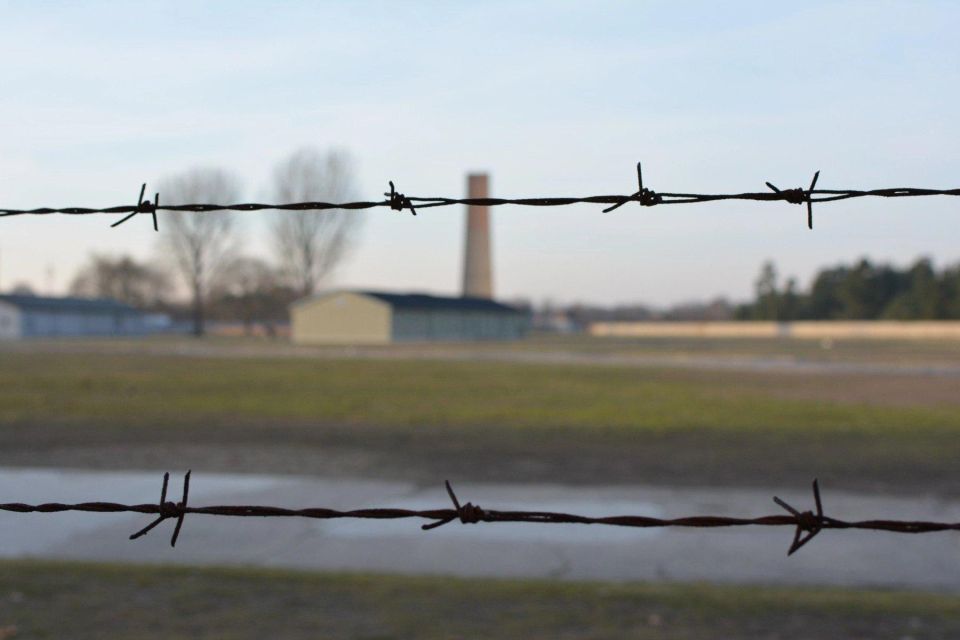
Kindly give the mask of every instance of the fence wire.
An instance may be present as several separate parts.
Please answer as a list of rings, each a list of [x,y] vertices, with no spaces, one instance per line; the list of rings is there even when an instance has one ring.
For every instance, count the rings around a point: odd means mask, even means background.
[[[130,539],[140,538],[168,519],[176,520],[170,543],[175,547],[187,514],[235,517],[292,517],[318,519],[368,519],[377,520],[410,519],[430,520],[421,528],[428,531],[455,521],[465,524],[506,522],[552,524],[589,524],[641,528],[714,528],[747,526],[794,527],[794,535],[787,552],[790,556],[825,529],[858,529],[910,534],[960,530],[960,523],[895,520],[847,521],[824,515],[818,482],[813,482],[814,510],[800,511],[775,496],[774,502],[783,509],[783,513],[752,518],[717,516],[693,516],[667,519],[637,515],[594,517],[546,511],[517,511],[485,509],[471,503],[461,504],[448,481],[445,485],[453,507],[422,510],[383,508],[341,510],[319,507],[293,509],[271,506],[241,505],[189,506],[190,472],[184,476],[182,499],[176,502],[166,500],[170,474],[164,476],[159,502],[135,505],[104,502],[26,504],[22,503],[0,503],[0,511],[19,513],[87,512],[92,513],[133,513],[157,516],[154,520],[132,535]],[[650,206],[701,203],[731,200],[792,203],[806,206],[808,229],[813,227],[813,204],[865,197],[960,196],[960,188],[942,189],[899,187],[867,190],[851,189],[816,189],[820,171],[815,173],[808,188],[780,189],[767,181],[769,191],[720,194],[657,192],[644,187],[641,166],[637,164],[638,190],[630,195],[599,195],[580,197],[462,198],[408,196],[397,191],[392,181],[384,200],[336,203],[315,201],[283,204],[244,203],[227,205],[213,204],[161,205],[158,192],[152,202],[144,199],[146,184],[142,186],[137,204],[98,208],[77,207],[20,209],[0,208],[0,217],[61,214],[66,215],[127,214],[110,226],[115,227],[140,214],[151,215],[154,229],[158,230],[157,212],[192,212],[280,210],[287,211],[359,210],[377,208],[404,211],[456,205],[495,206],[510,205],[544,207],[590,204],[609,205],[602,211],[611,212],[628,203]]]
[[[341,510],[319,507],[296,509],[271,506],[241,505],[189,506],[190,472],[184,476],[182,498],[179,502],[167,501],[169,473],[164,475],[159,502],[133,505],[105,502],[24,504],[20,503],[0,503],[0,511],[19,513],[50,513],[73,512],[106,513],[131,513],[157,515],[155,519],[129,537],[133,540],[144,536],[167,519],[176,520],[169,544],[175,547],[187,514],[233,517],[336,519],[364,519],[375,520],[418,519],[431,521],[420,526],[424,530],[431,530],[455,521],[466,524],[508,522],[517,523],[604,525],[639,528],[717,528],[747,526],[794,527],[794,535],[787,554],[792,555],[821,532],[830,529],[850,529],[880,531],[903,534],[912,534],[960,530],[960,523],[895,520],[873,520],[847,521],[825,515],[818,482],[813,480],[814,510],[801,511],[776,496],[772,499],[785,513],[749,518],[702,515],[666,519],[639,515],[620,515],[593,517],[557,512],[500,510],[486,509],[468,502],[462,505],[448,481],[444,484],[453,506],[435,509],[415,510],[396,508],[372,508]]]
[[[785,202],[806,206],[808,228],[813,229],[813,204],[865,197],[895,198],[929,196],[960,196],[960,188],[940,189],[905,187],[883,188],[869,190],[849,189],[816,189],[820,171],[816,172],[808,188],[780,189],[769,182],[765,183],[770,191],[720,194],[657,192],[644,187],[641,166],[638,162],[637,168],[638,190],[630,195],[598,195],[579,197],[463,198],[408,196],[397,191],[393,182],[389,181],[390,191],[383,194],[386,199],[374,201],[359,201],[336,203],[316,201],[279,204],[248,203],[228,204],[193,204],[159,205],[159,193],[155,194],[154,201],[144,200],[146,184],[142,186],[137,204],[97,208],[76,207],[20,209],[0,208],[0,217],[59,214],[70,215],[113,214],[127,214],[110,226],[116,227],[138,214],[152,215],[154,229],[159,230],[156,213],[166,211],[196,212],[280,210],[288,211],[359,210],[384,207],[399,211],[408,210],[415,216],[418,209],[460,205],[491,206],[513,205],[539,207],[565,206],[579,204],[593,204],[608,205],[603,211],[610,212],[628,203],[636,203],[643,206],[702,203],[731,200],[773,202]]]

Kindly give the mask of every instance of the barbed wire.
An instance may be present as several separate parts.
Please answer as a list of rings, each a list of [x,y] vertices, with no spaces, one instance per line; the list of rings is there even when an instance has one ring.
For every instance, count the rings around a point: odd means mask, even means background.
[[[133,540],[144,536],[167,519],[176,520],[170,541],[171,546],[176,546],[187,514],[235,517],[290,517],[316,519],[367,519],[376,520],[419,519],[432,521],[420,526],[424,530],[432,530],[455,521],[465,524],[505,522],[551,524],[589,524],[641,528],[716,528],[746,526],[795,527],[794,536],[786,555],[792,555],[825,529],[853,529],[912,534],[960,530],[960,523],[894,520],[872,520],[848,521],[825,516],[818,481],[814,480],[812,486],[815,510],[800,511],[778,497],[772,498],[786,513],[749,518],[720,516],[694,516],[674,518],[660,518],[636,515],[593,517],[558,512],[502,510],[486,509],[468,502],[462,505],[448,481],[444,483],[453,507],[416,510],[397,508],[372,508],[341,510],[319,507],[294,509],[271,506],[231,505],[194,507],[189,505],[190,471],[184,475],[182,498],[179,502],[167,501],[169,473],[164,474],[159,502],[133,505],[105,502],[24,504],[20,503],[0,503],[0,511],[19,513],[50,513],[73,512],[106,513],[132,513],[156,515],[156,519],[128,537]]]
[[[143,200],[146,184],[142,186],[137,204],[97,208],[76,207],[20,209],[0,208],[0,217],[60,214],[67,215],[128,214],[110,226],[115,228],[138,214],[147,214],[152,216],[154,230],[158,231],[157,212],[175,212],[253,211],[268,210],[293,211],[358,210],[385,207],[398,211],[408,210],[415,216],[418,209],[460,205],[491,206],[513,205],[539,207],[565,206],[579,204],[611,205],[602,210],[606,213],[632,202],[644,206],[703,203],[731,200],[774,202],[785,202],[806,206],[808,228],[813,229],[813,204],[865,197],[895,198],[929,196],[960,196],[960,188],[940,189],[901,187],[866,190],[852,189],[815,189],[820,172],[815,172],[809,188],[780,189],[769,182],[765,183],[771,191],[716,194],[657,192],[643,186],[641,166],[637,163],[638,190],[630,195],[599,195],[579,197],[466,198],[430,197],[409,197],[395,189],[394,183],[390,181],[390,192],[383,193],[385,200],[335,203],[318,201],[278,204],[249,203],[227,204],[194,204],[160,205],[158,192],[153,201]]]

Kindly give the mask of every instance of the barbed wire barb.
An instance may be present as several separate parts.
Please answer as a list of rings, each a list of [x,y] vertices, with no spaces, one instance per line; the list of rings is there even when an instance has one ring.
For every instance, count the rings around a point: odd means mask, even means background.
[[[403,194],[396,191],[393,181],[389,181],[390,191],[389,193],[384,193],[384,196],[389,197],[389,205],[391,209],[402,212],[403,208],[409,208],[413,216],[416,216],[416,210],[408,197]]]
[[[171,548],[175,546],[180,533],[187,510],[191,471],[187,471],[184,478],[182,502],[178,503],[166,501],[169,479],[169,471],[164,474],[160,500],[158,504],[158,517],[149,524],[135,533],[129,536],[130,541],[144,536],[166,519],[176,517],[177,521],[171,539]]]
[[[453,490],[449,481],[445,481],[445,488],[455,508],[455,513],[453,516],[441,519],[436,522],[427,524],[421,526],[422,530],[431,530],[449,523],[458,518],[462,524],[473,524],[486,520],[486,512],[480,507],[469,502],[462,506]]]
[[[139,213],[148,213],[152,215],[153,225],[154,231],[159,231],[157,217],[157,208],[159,205],[159,193],[155,194],[154,202],[152,203],[148,200],[143,200],[147,183],[143,183],[141,188],[136,207],[123,218],[111,224],[110,227],[114,228],[122,224]]]
[[[818,169],[814,175],[808,190],[804,190],[800,188],[781,190],[771,183],[769,181],[765,183],[771,190],[782,196],[784,200],[794,204],[807,204],[807,221],[808,229],[813,229],[813,225],[812,202],[811,198],[820,174]]]
[[[812,486],[816,509],[816,514],[810,511],[800,512],[778,497],[774,496],[773,501],[793,515],[796,519],[796,528],[793,540],[786,555],[790,556],[806,544],[822,531],[825,519],[819,487],[818,480],[814,478]]]
[[[603,210],[604,213],[608,213],[631,201],[636,201],[642,206],[653,206],[662,202],[661,196],[654,191],[644,188],[643,184],[642,169],[642,163],[638,162],[636,167],[637,171],[638,185],[638,191],[622,201]]]

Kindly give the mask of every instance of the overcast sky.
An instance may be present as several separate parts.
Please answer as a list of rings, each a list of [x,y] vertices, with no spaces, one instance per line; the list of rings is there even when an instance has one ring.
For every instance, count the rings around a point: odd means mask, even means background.
[[[300,146],[339,147],[353,154],[361,197],[378,200],[391,179],[408,195],[462,195],[467,170],[489,170],[494,196],[627,194],[635,190],[635,162],[643,161],[646,184],[655,190],[714,192],[763,190],[765,179],[785,188],[806,185],[817,168],[822,188],[901,186],[959,187],[960,5],[954,2],[747,3],[609,2],[432,2],[256,3],[235,1],[206,3],[0,2],[0,207],[101,206],[134,203],[141,184],[193,166],[223,166],[243,179],[248,199],[266,199],[271,165]],[[607,215],[596,205],[543,210],[501,207],[494,210],[494,268],[497,296],[562,301],[671,303],[721,295],[746,298],[762,261],[774,257],[782,274],[798,276],[804,286],[818,267],[863,256],[904,264],[926,254],[940,265],[960,260],[960,200],[935,198],[851,201],[818,206],[814,232],[806,231],[804,208],[787,204],[732,203],[646,208],[627,206]],[[367,212],[358,243],[330,285],[457,293],[461,276],[463,210],[450,208],[422,212],[417,218],[387,210]],[[0,288],[25,279],[46,291],[48,267],[59,292],[90,252],[158,257],[157,238],[145,217],[110,230],[110,217],[0,219]],[[266,214],[240,214],[248,252],[267,256]]]

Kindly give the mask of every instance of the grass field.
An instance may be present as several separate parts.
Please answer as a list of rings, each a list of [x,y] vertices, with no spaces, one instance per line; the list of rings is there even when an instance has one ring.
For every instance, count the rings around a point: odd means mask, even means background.
[[[28,562],[0,562],[0,638],[142,639],[211,638],[225,639],[296,638],[585,638],[772,639],[803,638],[948,639],[960,635],[960,599],[947,595],[827,589],[716,587],[701,585],[632,585],[448,579],[350,575],[325,575],[264,570],[193,569]]]
[[[532,364],[509,361],[517,352],[780,358],[847,362],[956,364],[960,356],[951,344],[849,344],[826,350],[814,344],[779,345],[760,341],[700,342],[541,340],[515,345],[432,346],[424,349],[296,350],[281,344],[213,340],[197,342],[25,343],[0,350],[0,465],[263,472],[395,478],[433,485],[443,480],[593,484],[639,483],[805,489],[815,475],[827,489],[960,496],[960,379],[950,376],[769,373],[581,363]],[[960,638],[960,598],[915,593],[690,585],[628,585],[328,575],[259,570],[191,569],[0,561],[0,638],[456,638],[460,637],[589,638]]]
[[[647,432],[692,428],[713,428],[740,431],[771,430],[858,431],[880,435],[909,425],[917,430],[960,425],[960,385],[953,379],[886,380],[882,378],[837,380],[736,373],[711,374],[650,369],[504,363],[352,360],[228,359],[57,354],[6,354],[0,367],[0,421],[7,424],[46,422],[99,425],[129,429],[177,423],[310,422],[432,428],[497,425],[520,429],[535,427],[610,429]]]
[[[0,464],[154,468],[178,464],[210,470],[334,473],[407,478],[433,483],[442,478],[590,483],[650,482],[668,484],[805,485],[813,475],[840,488],[960,494],[960,381],[949,377],[892,375],[808,375],[702,371],[658,368],[389,359],[184,356],[131,353],[14,352],[0,356]]]
[[[713,357],[791,359],[813,362],[957,364],[960,360],[960,341],[940,340],[908,340],[848,339],[825,342],[817,340],[752,338],[645,338],[595,337],[579,335],[537,335],[518,342],[429,343],[396,344],[385,346],[295,346],[284,340],[209,336],[200,341],[191,338],[160,336],[145,339],[75,340],[47,340],[40,342],[9,343],[2,345],[5,350],[61,352],[145,353],[160,354],[173,352],[200,353],[230,357],[246,356],[255,357],[336,357],[345,354],[383,358],[448,357],[460,354],[527,354],[558,353],[630,356]]]

